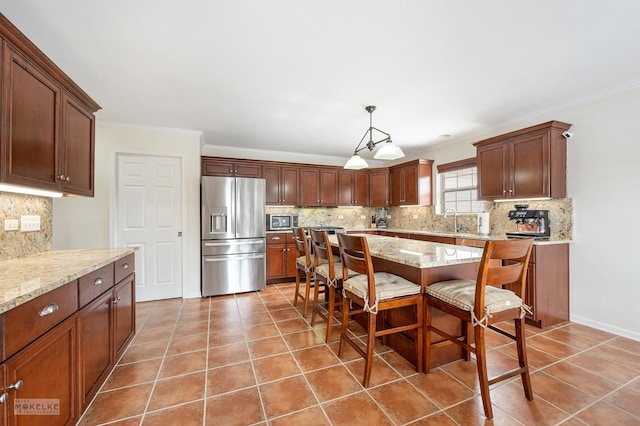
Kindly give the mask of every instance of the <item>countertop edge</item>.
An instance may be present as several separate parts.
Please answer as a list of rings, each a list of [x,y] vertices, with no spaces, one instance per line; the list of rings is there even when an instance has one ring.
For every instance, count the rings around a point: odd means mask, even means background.
[[[81,266],[69,273],[61,274],[39,285],[27,293],[21,294],[9,300],[0,303],[0,314],[4,313],[40,296],[64,285],[133,253],[139,249],[136,247],[127,247],[125,248],[100,249],[58,250],[49,251],[29,256],[22,258],[0,261],[0,270],[6,269],[7,265],[20,268],[21,264],[30,264],[35,260],[44,256],[51,257],[59,256],[58,257],[71,256],[83,254],[90,254],[99,258]],[[25,285],[17,282],[16,286]],[[104,253],[103,257],[100,256]]]

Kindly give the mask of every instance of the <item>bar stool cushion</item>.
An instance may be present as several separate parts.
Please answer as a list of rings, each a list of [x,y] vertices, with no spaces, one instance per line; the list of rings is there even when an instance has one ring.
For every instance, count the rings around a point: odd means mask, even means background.
[[[425,293],[457,307],[470,312],[474,310],[476,283],[474,280],[450,280],[436,283],[426,286]],[[522,300],[512,291],[491,286],[485,286],[485,314],[488,315],[510,309],[523,307]]]
[[[300,266],[300,269],[305,271],[306,272],[310,272],[314,269],[312,264],[307,267],[307,263],[306,256],[303,255],[296,258],[296,264]]]
[[[420,294],[420,286],[417,285],[399,276],[385,272],[375,272],[374,276],[377,301],[392,299],[398,297]],[[368,284],[367,275],[363,274],[359,274],[343,282],[343,287],[364,300],[368,300]]]
[[[329,283],[329,263],[322,263],[315,267],[315,271],[317,275],[321,275],[330,285],[335,285],[335,283]],[[343,276],[343,270],[341,262],[334,262],[335,281],[341,280]],[[349,278],[359,274],[351,270],[348,270]]]

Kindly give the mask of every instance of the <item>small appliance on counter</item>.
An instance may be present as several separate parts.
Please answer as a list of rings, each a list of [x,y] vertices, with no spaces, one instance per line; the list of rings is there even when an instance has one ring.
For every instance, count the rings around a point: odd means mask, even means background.
[[[549,210],[528,210],[528,204],[517,204],[513,207],[517,209],[509,211],[509,219],[515,221],[515,230],[506,232],[508,238],[525,238],[534,237],[535,240],[548,240],[550,236]]]
[[[379,217],[377,223],[377,227],[380,228],[387,228],[387,212],[386,208],[382,207],[379,212]]]
[[[267,214],[266,217],[267,230],[271,231],[284,230],[289,230],[294,227],[298,227],[298,215],[280,214]]]

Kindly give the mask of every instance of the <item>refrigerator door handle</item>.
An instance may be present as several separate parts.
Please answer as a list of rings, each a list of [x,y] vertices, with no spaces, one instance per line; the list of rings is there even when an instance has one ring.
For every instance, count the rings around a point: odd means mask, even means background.
[[[261,240],[258,240],[254,241],[229,241],[225,242],[209,243],[204,243],[204,246],[209,247],[227,246],[232,245],[256,244],[263,244],[265,243]]]
[[[225,256],[220,256],[222,257],[206,257],[204,258],[204,262],[226,262],[230,260],[230,258]],[[258,255],[241,256],[231,258],[235,260],[261,259],[264,258],[264,255],[260,254],[256,254]]]

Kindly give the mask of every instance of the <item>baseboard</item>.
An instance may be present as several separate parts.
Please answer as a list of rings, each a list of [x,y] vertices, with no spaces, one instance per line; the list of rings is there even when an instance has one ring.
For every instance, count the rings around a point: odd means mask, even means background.
[[[640,333],[638,332],[610,325],[610,324],[603,323],[586,318],[574,315],[570,315],[570,321],[573,322],[611,333],[634,340],[640,341]]]

